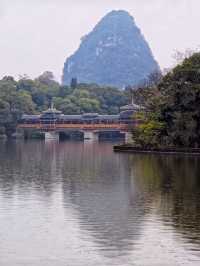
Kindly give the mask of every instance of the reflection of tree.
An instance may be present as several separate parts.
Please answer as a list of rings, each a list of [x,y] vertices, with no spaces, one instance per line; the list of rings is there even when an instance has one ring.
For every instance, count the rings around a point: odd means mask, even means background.
[[[200,158],[179,156],[171,156],[137,155],[139,156],[134,156],[132,165],[133,165],[132,171],[137,184],[145,190],[152,194],[154,208],[157,208],[157,213],[162,215],[164,222],[170,222],[182,235],[187,241],[200,244],[200,200],[199,202],[200,194]]]
[[[55,189],[56,180],[59,176],[60,171],[58,162],[60,158],[57,155],[61,154],[59,150],[61,147],[55,143],[33,142],[28,142],[26,143],[22,142],[16,143],[12,142],[1,145],[0,162],[0,185],[1,193],[5,193],[4,197],[5,196],[12,197],[14,193],[13,191],[17,191],[21,194],[29,196],[30,192],[38,195],[50,197]]]

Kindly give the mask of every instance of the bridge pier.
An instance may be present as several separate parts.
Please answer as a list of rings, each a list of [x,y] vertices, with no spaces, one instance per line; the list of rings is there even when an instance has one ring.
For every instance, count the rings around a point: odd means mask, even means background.
[[[98,139],[98,134],[92,131],[84,131],[84,140],[86,140],[97,141]]]
[[[133,137],[131,132],[125,132],[125,143],[129,143],[133,142]]]
[[[59,133],[57,132],[45,132],[45,141],[48,140],[59,140]]]

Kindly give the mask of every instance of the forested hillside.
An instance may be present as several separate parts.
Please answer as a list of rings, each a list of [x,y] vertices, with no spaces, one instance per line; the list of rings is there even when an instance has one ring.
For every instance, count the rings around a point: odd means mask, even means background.
[[[12,77],[8,76],[0,80],[0,135],[4,134],[11,135],[15,130],[16,125],[22,114],[36,114],[48,108],[52,100],[55,106],[65,114],[80,114],[86,112],[97,112],[101,114],[115,114],[119,112],[120,106],[124,105],[128,102],[128,98],[124,92],[115,88],[107,87],[100,87],[94,84],[89,85],[83,84],[77,84],[76,80],[72,80],[71,86],[62,86],[54,80],[52,72],[46,72],[34,80],[32,80],[26,76],[17,81]]]

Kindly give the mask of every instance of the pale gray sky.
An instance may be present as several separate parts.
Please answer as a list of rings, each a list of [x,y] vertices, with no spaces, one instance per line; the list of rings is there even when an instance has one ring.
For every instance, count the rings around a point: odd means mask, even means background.
[[[33,78],[47,70],[53,71],[58,81],[61,75],[63,66],[65,59],[73,53],[79,46],[81,37],[91,31],[97,22],[108,12],[114,9],[123,9],[129,11],[142,31],[146,39],[151,47],[155,57],[162,68],[170,67],[173,63],[172,55],[175,49],[182,51],[188,48],[197,48],[200,44],[200,36],[199,32],[200,20],[200,0],[0,0],[0,78],[6,75],[12,75],[17,78],[20,75],[26,74]]]

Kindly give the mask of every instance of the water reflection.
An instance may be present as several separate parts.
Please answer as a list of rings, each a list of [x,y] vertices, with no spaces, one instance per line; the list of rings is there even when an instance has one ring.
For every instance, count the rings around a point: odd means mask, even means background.
[[[152,208],[156,210],[157,215],[161,216],[164,223],[172,225],[187,244],[198,244],[195,247],[188,245],[189,248],[200,250],[200,158],[196,157],[178,156],[145,156],[133,156],[132,161],[133,169],[132,176],[137,182],[138,186],[148,193],[153,195],[153,202]]]
[[[60,143],[52,142],[40,142],[6,142],[0,144],[0,261],[1,265],[59,265],[64,266],[67,262],[71,265],[124,265],[179,265],[184,262],[188,265],[199,265],[200,259],[200,157],[113,154],[111,143],[98,143],[66,142]]]
[[[84,152],[77,153],[76,159],[66,162],[63,172],[63,194],[64,206],[68,204],[69,200],[73,203],[73,207],[77,209],[79,213],[80,225],[82,230],[84,231],[83,238],[90,234],[95,242],[95,246],[105,252],[104,254],[112,257],[124,255],[132,250],[134,242],[136,242],[140,235],[140,229],[142,226],[142,221],[145,214],[145,201],[142,195],[142,191],[138,191],[135,187],[134,182],[131,182],[130,176],[131,168],[128,164],[128,161],[124,160],[118,155],[114,156],[110,145],[102,144],[100,145],[88,144],[84,146]],[[77,161],[79,165],[79,170],[77,173]]]

